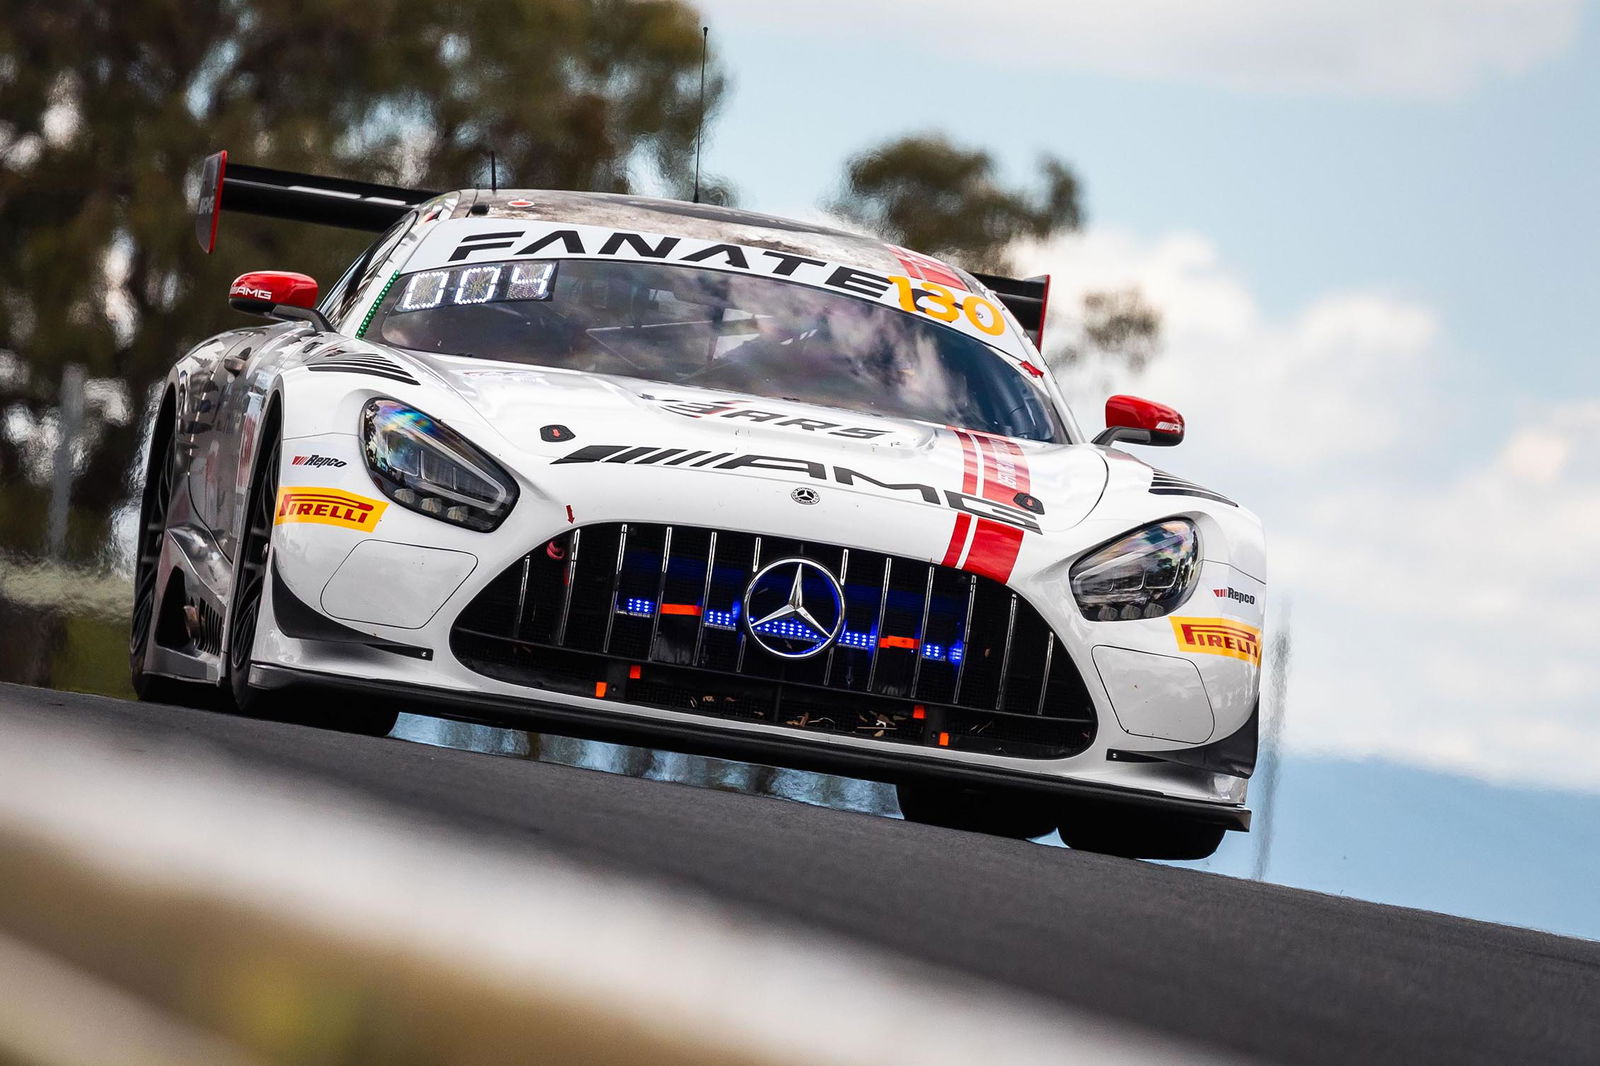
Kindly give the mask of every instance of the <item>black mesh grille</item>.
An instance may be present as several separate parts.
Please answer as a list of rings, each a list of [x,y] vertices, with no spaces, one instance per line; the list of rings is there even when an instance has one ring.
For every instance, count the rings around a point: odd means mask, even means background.
[[[461,614],[452,633],[452,650],[469,668],[514,683],[706,715],[994,754],[1041,758],[1062,757],[1084,751],[1094,736],[1095,716],[1082,680],[1041,615],[1007,587],[990,579],[925,562],[782,537],[643,523],[612,523],[576,528],[539,547],[497,577]],[[746,587],[762,564],[793,556],[816,561],[841,580],[845,606],[843,630],[828,651],[803,660],[776,657],[750,638],[739,615]]]

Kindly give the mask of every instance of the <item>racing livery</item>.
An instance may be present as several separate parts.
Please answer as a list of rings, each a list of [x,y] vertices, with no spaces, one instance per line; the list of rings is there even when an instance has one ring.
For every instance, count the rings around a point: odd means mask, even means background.
[[[402,709],[865,776],[894,783],[909,819],[1031,837],[1059,828],[1068,845],[1132,856],[1192,858],[1212,853],[1226,829],[1247,829],[1246,784],[1255,762],[1266,566],[1258,519],[1223,495],[1154,468],[1115,445],[1178,443],[1184,423],[1171,408],[1126,396],[1107,402],[1107,429],[1091,439],[1079,427],[1038,351],[1048,282],[985,277],[870,238],[731,209],[629,196],[519,190],[430,193],[228,164],[224,152],[207,160],[195,226],[208,252],[224,209],[383,231],[327,292],[299,273],[246,273],[229,289],[232,305],[272,320],[203,341],[170,371],[153,425],[139,539],[131,654],[135,686],[144,698],[221,697],[235,709],[384,733]]]

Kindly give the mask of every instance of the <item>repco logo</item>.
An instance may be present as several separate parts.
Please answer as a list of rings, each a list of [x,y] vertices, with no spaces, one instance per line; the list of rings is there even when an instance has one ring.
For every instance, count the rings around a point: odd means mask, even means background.
[[[274,524],[302,522],[335,526],[368,532],[376,526],[388,505],[386,501],[375,500],[336,489],[294,487],[280,491]]]
[[[347,465],[346,461],[319,455],[313,454],[308,456],[297,456],[293,457],[291,464],[297,466],[342,468]]]
[[[1232,587],[1213,589],[1214,597],[1229,599],[1243,604],[1252,605],[1256,604],[1256,596],[1238,591]]]

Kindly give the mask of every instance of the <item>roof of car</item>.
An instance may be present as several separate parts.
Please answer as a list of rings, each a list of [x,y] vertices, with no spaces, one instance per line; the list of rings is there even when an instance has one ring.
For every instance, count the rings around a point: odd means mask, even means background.
[[[547,221],[622,228],[697,239],[714,240],[825,260],[891,274],[906,272],[897,247],[874,238],[823,225],[717,205],[623,194],[518,189],[514,190],[463,190],[456,215]]]

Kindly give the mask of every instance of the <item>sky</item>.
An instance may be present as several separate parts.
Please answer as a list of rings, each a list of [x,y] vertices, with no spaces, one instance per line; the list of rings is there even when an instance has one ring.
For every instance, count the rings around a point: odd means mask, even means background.
[[[1592,177],[1600,171],[1600,10],[1578,0],[1214,0],[1088,0],[1053,6],[1019,0],[777,4],[703,0],[714,52],[730,75],[730,96],[710,127],[704,166],[735,184],[742,207],[816,217],[854,153],[900,134],[932,130],[996,155],[1009,181],[1030,181],[1040,152],[1067,159],[1084,182],[1087,225],[1078,233],[1014,251],[1021,272],[1053,275],[1051,335],[1070,335],[1080,294],[1136,284],[1164,315],[1163,354],[1137,379],[1114,367],[1090,367],[1064,383],[1082,424],[1098,426],[1104,395],[1125,390],[1174,404],[1187,416],[1189,439],[1174,452],[1139,449],[1150,461],[1238,498],[1265,519],[1272,567],[1272,626],[1287,625],[1294,639],[1283,740],[1292,753],[1389,760],[1507,783],[1600,793],[1600,625],[1600,473],[1584,451],[1600,434],[1600,347],[1591,324],[1600,284],[1600,216]]]

